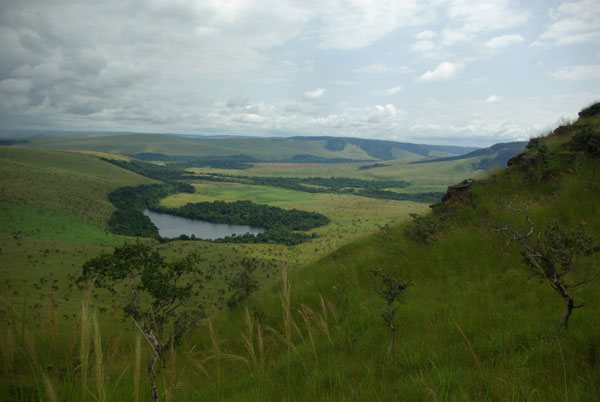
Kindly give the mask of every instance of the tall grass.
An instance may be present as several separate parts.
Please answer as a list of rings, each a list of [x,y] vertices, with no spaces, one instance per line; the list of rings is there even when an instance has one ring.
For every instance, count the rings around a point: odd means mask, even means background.
[[[93,330],[94,362],[94,371],[96,391],[96,395],[95,399],[100,402],[104,402],[106,398],[105,391],[104,381],[105,373],[103,361],[103,352],[102,348],[101,335],[97,318],[97,314],[93,314],[92,322],[93,326]]]
[[[79,358],[80,364],[79,368],[81,393],[80,392],[82,402],[86,402],[88,391],[88,370],[89,358],[90,336],[90,315],[87,297],[82,303],[80,318],[80,328],[81,332],[80,337],[80,341]]]
[[[135,345],[134,363],[134,367],[133,374],[134,372],[133,385],[133,396],[134,402],[140,402],[140,387],[141,369],[142,347],[142,342],[141,335],[138,331],[136,338]]]

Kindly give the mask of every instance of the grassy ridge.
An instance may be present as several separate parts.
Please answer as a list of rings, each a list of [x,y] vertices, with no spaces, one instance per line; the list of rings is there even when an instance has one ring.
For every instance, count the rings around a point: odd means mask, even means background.
[[[576,168],[566,174],[562,167],[570,157],[565,155],[551,162],[555,167],[553,181],[533,181],[513,169],[474,186],[474,205],[459,207],[442,222],[443,229],[435,243],[420,245],[405,237],[403,226],[395,227],[390,232],[362,239],[343,247],[331,256],[292,275],[292,299],[290,310],[299,329],[290,338],[294,348],[277,339],[270,339],[270,359],[266,366],[265,383],[242,364],[228,364],[221,389],[210,388],[216,366],[206,367],[210,381],[190,381],[202,397],[213,399],[218,392],[222,400],[449,400],[540,400],[595,400],[600,393],[600,354],[600,285],[597,281],[577,295],[588,304],[575,313],[569,331],[561,330],[557,324],[565,304],[547,284],[531,280],[523,268],[517,247],[501,254],[502,239],[494,236],[488,226],[505,221],[519,227],[523,219],[502,208],[501,198],[535,203],[531,216],[538,226],[555,218],[568,227],[585,220],[588,232],[600,237],[600,218],[595,207],[600,196],[600,162],[584,157]],[[404,305],[399,307],[397,352],[393,360],[387,357],[388,331],[379,314],[383,303],[374,290],[378,284],[370,271],[371,267],[399,273],[413,282]],[[247,335],[243,310],[228,313],[213,322],[220,339],[230,347],[227,351],[250,359],[248,347],[239,338]],[[271,326],[281,333],[285,330],[285,308],[278,299],[279,289],[274,287],[255,298],[249,309],[261,312],[262,326]],[[207,350],[211,342],[206,333],[192,339],[188,347],[203,345]],[[312,338],[300,312],[311,310]],[[600,267],[600,258],[597,254],[581,263]],[[567,139],[548,138],[558,152]],[[324,297],[326,309],[322,309],[319,294]],[[328,311],[327,326],[323,324],[324,311]]]
[[[36,207],[30,207],[0,204],[0,233],[21,237],[32,237],[40,239],[54,240],[62,242],[117,245],[128,239],[128,237],[113,235],[100,228],[70,214]]]
[[[79,153],[0,147],[0,176],[3,190],[0,194],[0,202],[6,204],[34,206],[65,212],[74,215],[99,226],[104,226],[114,208],[105,196],[111,191],[123,186],[153,183],[152,180],[124,170],[101,160],[93,155]]]
[[[171,155],[210,156],[227,156],[244,154],[260,159],[270,159],[279,160],[288,159],[298,154],[307,154],[325,158],[335,158],[372,159],[363,151],[356,147],[349,147],[347,151],[335,152],[329,151],[324,147],[325,141],[311,141],[303,142],[284,139],[264,139],[230,138],[223,139],[211,138],[188,138],[176,136],[153,134],[135,134],[133,135],[117,135],[82,138],[41,137],[33,139],[28,146],[51,149],[90,150],[124,155],[144,152],[161,153]]]

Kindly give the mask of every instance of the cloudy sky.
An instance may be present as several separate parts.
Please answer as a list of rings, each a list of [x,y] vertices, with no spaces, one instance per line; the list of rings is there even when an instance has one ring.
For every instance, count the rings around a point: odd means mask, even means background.
[[[550,129],[564,119],[572,119],[581,108],[600,99],[600,1],[506,0],[45,0],[0,0],[0,129],[42,129],[165,132],[267,136],[310,135],[350,136],[415,142],[481,145],[524,139]]]

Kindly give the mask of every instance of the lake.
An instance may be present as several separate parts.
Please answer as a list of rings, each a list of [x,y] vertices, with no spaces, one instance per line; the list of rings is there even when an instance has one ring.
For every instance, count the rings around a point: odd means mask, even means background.
[[[253,227],[246,225],[241,225],[214,223],[190,219],[163,213],[154,212],[147,209],[144,212],[158,229],[160,236],[167,238],[176,238],[184,234],[188,236],[195,235],[195,237],[208,240],[212,240],[226,237],[234,234],[241,235],[248,233],[256,235],[265,232],[264,228]]]

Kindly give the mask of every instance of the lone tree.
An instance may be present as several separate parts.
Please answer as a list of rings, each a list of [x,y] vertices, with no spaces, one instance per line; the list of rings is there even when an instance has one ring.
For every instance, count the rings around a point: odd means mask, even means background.
[[[118,247],[111,253],[105,253],[86,262],[83,266],[81,280],[91,282],[95,287],[107,289],[125,302],[124,313],[133,319],[142,333],[153,347],[153,353],[148,365],[148,376],[153,401],[158,401],[159,397],[155,381],[160,367],[156,368],[156,361],[163,357],[166,349],[171,342],[175,342],[192,326],[194,321],[190,315],[190,311],[195,315],[200,314],[198,310],[184,310],[183,308],[190,299],[195,288],[201,281],[200,272],[196,265],[199,257],[195,254],[190,254],[183,258],[168,263],[161,255],[146,244],[135,242]]]
[[[258,266],[258,261],[254,258],[248,258],[244,257],[241,261],[241,269],[240,269],[230,277],[227,280],[230,289],[234,292],[228,302],[230,307],[247,298],[258,289],[258,281],[254,273]]]
[[[493,229],[502,234],[507,240],[502,249],[505,250],[511,243],[518,243],[522,248],[521,253],[523,261],[528,269],[533,275],[549,283],[552,288],[566,301],[566,309],[561,318],[560,323],[566,329],[572,310],[585,306],[584,302],[576,303],[572,292],[600,278],[600,271],[595,267],[580,264],[579,259],[593,254],[600,251],[600,246],[595,237],[585,233],[582,222],[573,230],[567,230],[561,227],[556,220],[549,222],[544,229],[535,235],[535,226],[529,215],[530,209],[529,204],[522,208],[516,208],[506,202],[506,209],[523,215],[529,227],[525,233],[505,225]]]
[[[381,311],[381,315],[385,323],[389,326],[391,333],[391,340],[388,349],[388,357],[392,355],[395,342],[396,328],[394,325],[394,318],[397,306],[397,305],[403,301],[403,294],[411,282],[403,281],[396,277],[388,273],[385,273],[377,269],[372,269],[371,272],[380,279],[380,284],[376,290],[380,297],[384,299],[385,305]]]

